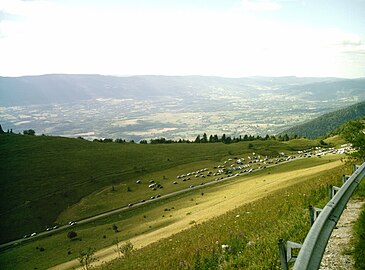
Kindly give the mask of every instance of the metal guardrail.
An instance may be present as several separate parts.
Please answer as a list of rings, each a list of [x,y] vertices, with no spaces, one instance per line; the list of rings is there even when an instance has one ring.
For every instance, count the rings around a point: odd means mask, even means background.
[[[351,196],[361,181],[365,176],[365,161],[360,167],[354,166],[356,170],[346,181],[333,197],[322,210],[318,217],[314,222],[303,244],[295,261],[293,269],[296,270],[310,270],[319,269],[320,265],[326,246],[331,234],[348,202]]]

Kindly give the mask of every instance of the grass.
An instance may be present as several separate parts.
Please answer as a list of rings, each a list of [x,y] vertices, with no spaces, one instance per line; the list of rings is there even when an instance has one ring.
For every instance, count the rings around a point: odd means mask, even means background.
[[[73,229],[77,232],[79,240],[71,240],[67,238],[67,231],[26,244],[14,248],[0,254],[0,261],[3,269],[31,269],[35,268],[44,269],[62,262],[77,258],[80,251],[88,247],[99,249],[112,245],[117,238],[121,241],[135,238],[141,235],[150,235],[186,218],[185,229],[192,227],[194,233],[196,225],[201,231],[209,231],[208,236],[215,233],[201,224],[199,220],[203,213],[198,211],[199,207],[208,204],[205,208],[212,209],[217,202],[223,206],[225,201],[222,197],[233,188],[236,189],[245,182],[252,180],[253,182],[271,175],[278,175],[290,171],[295,171],[302,168],[309,168],[315,165],[326,164],[330,160],[339,158],[333,155],[326,158],[314,158],[295,161],[271,168],[266,171],[259,171],[241,179],[235,178],[226,182],[220,182],[213,186],[207,187],[203,186],[197,190],[192,190],[188,193],[181,194],[173,198],[167,198],[135,208],[129,210],[92,223],[74,227]],[[250,218],[252,214],[244,214],[248,212],[253,214],[257,211],[252,210],[239,210],[242,217]],[[236,219],[226,221],[227,227],[235,226]],[[304,202],[304,198],[300,197],[300,202],[308,205],[310,198]],[[113,224],[117,225],[120,232],[114,233]],[[304,182],[315,183],[313,176]],[[259,204],[258,208],[260,211],[267,207]],[[284,210],[289,209],[286,205],[280,215],[285,215]],[[286,200],[291,196],[278,196]],[[228,210],[224,207],[220,207],[223,213]],[[272,199],[268,194],[265,201]],[[201,252],[201,259],[207,254]],[[265,215],[269,215],[271,210],[267,211]],[[233,235],[231,241],[236,241]],[[194,237],[199,238],[200,233]],[[220,243],[225,240],[220,238]],[[41,246],[45,251],[40,251]],[[129,257],[134,258],[134,253]],[[221,235],[218,230],[217,235]],[[130,269],[134,268],[133,264]],[[174,235],[171,239],[175,239]]]
[[[365,207],[363,207],[362,211],[359,218],[356,222],[355,226],[354,227],[354,239],[355,237],[354,243],[353,256],[355,260],[355,268],[360,270],[361,269],[365,269]]]
[[[334,146],[339,147],[344,144],[347,144],[348,142],[340,136],[339,135],[335,135],[335,136],[327,138],[324,140],[326,143]]]
[[[307,208],[309,204],[322,208],[328,201],[328,194],[327,185],[332,184],[341,184],[341,174],[351,171],[349,167],[342,166],[333,170],[319,173],[291,186],[268,195],[264,198],[239,207],[211,220],[163,240],[158,243],[154,243],[147,247],[136,251],[126,259],[119,259],[103,267],[103,269],[230,269],[234,268],[245,269],[280,269],[280,262],[277,243],[279,238],[302,243],[309,229],[309,216]],[[228,251],[223,251],[221,245],[226,244],[232,248]]]
[[[73,218],[77,219],[122,206],[127,205],[130,201],[148,195],[144,189],[133,186],[137,178],[152,177],[154,173],[163,171],[168,175],[169,169],[194,163],[219,162],[228,156],[232,156],[255,151],[263,155],[276,155],[280,151],[289,152],[299,147],[318,145],[317,141],[302,140],[300,146],[296,146],[295,142],[260,141],[236,143],[228,145],[222,144],[191,144],[149,145],[88,142],[84,140],[58,137],[38,136],[26,136],[14,134],[0,134],[0,170],[2,174],[2,195],[0,199],[0,213],[2,221],[0,225],[0,242],[4,243],[35,231],[42,231],[47,227]],[[116,187],[118,196],[105,195],[112,186]],[[105,197],[111,198],[110,203],[106,203]],[[132,192],[127,191],[128,186],[132,188]],[[249,143],[253,144],[252,148],[247,147]],[[93,200],[98,192],[97,201]],[[89,199],[84,199],[89,195]]]

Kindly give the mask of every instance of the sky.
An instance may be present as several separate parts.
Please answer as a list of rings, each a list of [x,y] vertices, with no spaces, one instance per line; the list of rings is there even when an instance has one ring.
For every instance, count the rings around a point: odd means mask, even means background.
[[[352,78],[365,77],[365,0],[226,0],[76,0],[0,0],[0,76],[16,76],[60,73],[73,74],[95,74],[127,76],[132,75],[201,75],[231,77],[263,76],[335,77]]]

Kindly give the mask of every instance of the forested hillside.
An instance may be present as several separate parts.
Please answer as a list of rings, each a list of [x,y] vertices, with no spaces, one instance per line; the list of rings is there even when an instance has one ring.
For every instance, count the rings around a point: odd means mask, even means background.
[[[346,122],[352,120],[358,119],[365,116],[365,102],[361,102],[354,105],[329,113],[323,115],[310,121],[300,125],[291,128],[284,131],[283,134],[294,135],[304,136],[308,138],[316,138],[325,135],[334,130]]]

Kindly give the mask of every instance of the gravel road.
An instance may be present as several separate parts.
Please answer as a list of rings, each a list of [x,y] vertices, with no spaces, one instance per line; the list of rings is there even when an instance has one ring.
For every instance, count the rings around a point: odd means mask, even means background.
[[[353,237],[352,233],[352,229],[354,224],[358,218],[361,212],[362,206],[364,205],[365,201],[357,200],[350,200],[347,205],[347,207],[342,214],[337,224],[337,227],[333,231],[330,238],[321,262],[320,270],[354,270],[354,262],[353,258],[349,255],[343,254],[350,248],[350,244]]]

